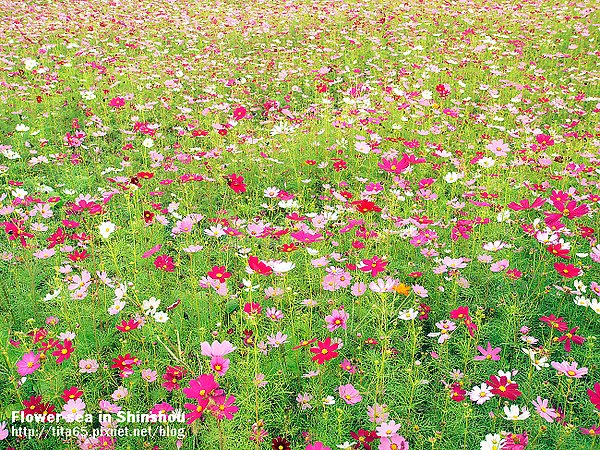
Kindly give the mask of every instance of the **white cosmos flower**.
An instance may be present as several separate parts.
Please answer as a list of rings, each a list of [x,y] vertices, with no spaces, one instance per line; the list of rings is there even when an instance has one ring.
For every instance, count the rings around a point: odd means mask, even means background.
[[[500,434],[488,434],[485,436],[485,440],[480,442],[480,450],[499,450],[503,447],[505,440],[501,438]]]
[[[30,127],[24,124],[18,124],[17,126],[16,124],[15,130],[21,132],[25,132],[30,130]]]
[[[149,138],[146,138],[142,143],[143,146],[147,148],[151,148],[154,146],[154,142],[153,139]]]
[[[162,312],[157,312],[154,314],[154,318],[157,323],[163,323],[167,322],[169,318],[166,312],[164,312],[160,311]]]
[[[483,245],[483,249],[487,251],[492,251],[496,252],[502,249],[507,246],[507,244],[499,240],[498,241],[492,242],[487,243]]]
[[[33,70],[37,65],[38,67],[38,62],[33,59],[28,58],[24,60],[25,69],[28,70]]]
[[[498,213],[497,218],[497,222],[501,223],[502,222],[506,221],[510,216],[510,212],[509,210],[505,210]]]
[[[495,161],[493,158],[489,157],[483,157],[476,163],[480,166],[484,168],[490,168],[494,166],[495,162]]]
[[[299,204],[296,200],[292,199],[288,200],[283,200],[277,203],[280,208],[287,209],[295,209],[299,208]]]
[[[415,319],[418,315],[418,312],[413,309],[414,308],[410,308],[400,312],[399,316],[399,319],[404,320],[406,321]]]
[[[80,94],[84,100],[92,100],[96,98],[94,91],[90,90],[83,90],[85,91],[80,91]]]
[[[273,270],[276,274],[282,274],[288,272],[294,268],[295,268],[295,264],[291,262],[286,262],[278,260],[276,261],[269,261],[268,264]]]
[[[147,300],[143,300],[142,307],[147,315],[151,315],[155,314],[157,309],[159,306],[161,301],[155,298],[155,297],[151,297]]]
[[[520,409],[518,405],[510,405],[510,407],[506,406],[503,409],[506,416],[505,419],[513,421],[520,420],[525,420],[530,417],[530,413],[526,406],[524,406]]]
[[[45,301],[49,301],[54,299],[58,297],[60,295],[61,291],[61,289],[59,288],[52,291],[47,294],[46,295],[43,300]]]
[[[102,238],[107,239],[114,232],[116,228],[115,224],[109,221],[107,221],[102,223],[97,227],[99,227],[99,231]]]
[[[448,183],[450,184],[454,183],[460,179],[464,177],[464,174],[455,172],[449,172],[444,176],[444,180]]]

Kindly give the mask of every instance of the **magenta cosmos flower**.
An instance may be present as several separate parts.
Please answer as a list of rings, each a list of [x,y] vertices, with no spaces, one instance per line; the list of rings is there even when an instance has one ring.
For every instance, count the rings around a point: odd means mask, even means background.
[[[25,376],[35,372],[40,366],[39,359],[40,361],[40,356],[32,351],[31,352],[24,354],[22,359],[16,363],[18,373],[22,376]]]
[[[331,448],[327,446],[325,446],[322,442],[318,441],[313,444],[308,444],[305,449],[306,450],[331,450]]]

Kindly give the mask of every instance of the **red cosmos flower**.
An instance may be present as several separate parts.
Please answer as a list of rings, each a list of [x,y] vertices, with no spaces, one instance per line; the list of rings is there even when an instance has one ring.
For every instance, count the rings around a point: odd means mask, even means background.
[[[262,310],[262,308],[260,304],[256,302],[248,302],[244,304],[243,312],[246,314],[250,317],[253,316],[257,316],[261,314]]]
[[[581,427],[580,428],[581,433],[585,435],[591,435],[593,436],[600,435],[600,426],[596,425],[597,426],[593,426],[588,429]]]
[[[233,173],[224,177],[228,182],[229,187],[236,193],[246,193],[246,184],[244,184],[244,178],[240,175]]]
[[[520,203],[512,202],[507,205],[507,207],[515,211],[534,209],[538,208],[546,203],[546,199],[541,197],[537,197],[531,204],[528,199],[523,199],[518,202]]]
[[[66,256],[74,262],[77,262],[85,260],[89,255],[88,255],[86,250],[84,250],[80,252],[76,250]]]
[[[66,339],[63,343],[58,343],[56,346],[56,350],[52,352],[52,355],[57,357],[56,363],[61,364],[64,360],[68,360],[74,350],[71,340]]]
[[[286,215],[286,218],[293,221],[304,221],[308,219],[308,217],[304,216],[300,216],[297,212],[293,212],[293,213]]]
[[[172,391],[181,388],[177,382],[183,378],[186,374],[187,370],[179,366],[167,366],[166,373],[162,375],[162,379],[166,381],[161,385],[169,391]]]
[[[48,248],[52,248],[59,244],[63,244],[64,243],[67,236],[62,228],[59,227],[51,236],[47,238],[47,241],[51,243],[48,246]]]
[[[282,252],[289,253],[294,251],[298,249],[298,247],[293,243],[289,244],[284,244],[279,250]]]
[[[151,179],[154,177],[154,173],[150,172],[140,172],[135,175],[139,178],[146,179]]]
[[[427,320],[431,311],[431,307],[424,303],[420,303],[418,309],[419,314],[418,319],[421,320]]]
[[[40,329],[34,332],[32,332],[28,333],[28,336],[32,336],[33,338],[33,344],[37,343],[41,341],[48,335],[48,331],[44,328],[40,328]]]
[[[569,250],[570,249],[566,249],[562,248],[561,244],[552,244],[547,247],[546,248],[547,251],[556,256],[565,259],[570,259]]]
[[[466,306],[462,306],[450,312],[450,317],[454,319],[464,319],[468,317],[469,317],[469,308]]]
[[[248,260],[248,264],[249,266],[253,271],[263,275],[269,275],[273,272],[272,268],[261,261],[255,256],[249,256]]]
[[[235,108],[233,112],[233,118],[237,121],[238,121],[246,117],[247,112],[246,108],[242,106],[239,106]]]
[[[505,375],[499,378],[493,374],[486,383],[491,389],[492,393],[501,397],[506,398],[513,401],[523,394],[518,390],[518,384],[514,382],[509,381]]]
[[[48,338],[48,342],[42,342],[41,345],[40,350],[39,348],[40,359],[44,360],[46,356],[45,354],[52,349],[55,348],[59,341],[50,338],[49,340]]]
[[[575,327],[570,330],[558,339],[558,342],[564,342],[564,349],[567,353],[571,351],[571,342],[572,342],[578,345],[582,345],[585,341],[585,338],[582,337],[575,334],[579,327]]]
[[[143,212],[143,218],[146,224],[151,224],[156,214],[149,211],[147,211],[147,210]]]
[[[472,320],[469,315],[469,317],[465,318],[464,322],[471,337],[474,337],[474,333],[478,328],[477,326]]]
[[[359,429],[356,433],[350,431],[350,436],[363,448],[367,450],[371,450],[371,445],[369,444],[378,438],[376,431],[371,431],[363,429]]]
[[[595,383],[594,386],[593,390],[588,388],[587,392],[590,402],[594,405],[596,409],[600,410],[600,383]]]
[[[61,394],[61,398],[66,402],[70,400],[75,400],[79,398],[83,395],[83,391],[81,391],[75,386],[71,387],[71,388],[64,390],[62,396]]]
[[[138,328],[140,324],[139,322],[138,322],[133,318],[128,321],[123,320],[120,325],[116,325],[117,329],[123,332],[128,332],[130,331]]]
[[[133,365],[140,365],[141,361],[137,358],[128,353],[129,354],[124,355],[120,355],[116,358],[112,358],[113,363],[110,368],[116,368],[120,370],[120,375],[123,379],[133,374]]]
[[[451,388],[450,395],[451,399],[457,402],[459,402],[465,399],[466,390],[462,389],[460,383],[454,383]]]
[[[43,405],[41,396],[32,396],[27,400],[23,400],[23,407],[24,405],[23,411],[25,415],[38,414],[42,412]]]
[[[566,264],[558,262],[554,263],[554,267],[557,272],[562,276],[566,278],[573,278],[578,276],[582,273],[581,269],[577,268],[572,264]]]
[[[325,341],[317,341],[317,347],[310,348],[310,351],[316,355],[312,357],[312,360],[317,362],[318,364],[322,364],[326,361],[330,360],[338,356],[338,352],[334,352],[338,347],[338,343],[332,343],[330,337],[326,337]]]
[[[56,418],[57,414],[55,411],[55,407],[49,403],[40,403],[39,407],[40,411],[40,412],[44,417],[43,423],[44,422],[50,422],[48,421],[53,420]],[[53,417],[54,419],[50,419],[50,417]]]
[[[62,220],[62,224],[67,228],[76,228],[80,226],[80,223],[76,221],[68,220]]]
[[[507,270],[505,274],[509,279],[516,280],[521,278],[523,274],[522,272],[515,268]]]
[[[380,212],[381,208],[379,207],[373,202],[366,200],[362,200],[358,201],[351,202],[351,204],[356,208],[358,212],[364,213],[371,212]]]
[[[154,264],[157,269],[162,270],[168,272],[173,272],[175,267],[173,258],[167,255],[160,255],[154,260]]]
[[[388,263],[377,256],[372,257],[374,258],[368,259],[362,259],[363,266],[358,269],[364,272],[370,272],[373,277],[376,277],[380,273],[384,271]]]
[[[226,267],[224,266],[215,266],[206,274],[211,278],[217,280],[225,280],[231,277],[232,274],[226,271]]]
[[[33,234],[26,232],[23,227],[25,222],[21,220],[17,221],[13,220],[13,222],[0,222],[0,226],[3,226],[9,240],[14,240],[19,239],[23,247],[28,247],[25,238],[29,238],[33,237]]]
[[[545,316],[540,318],[539,320],[545,323],[552,328],[556,329],[561,332],[565,332],[568,328],[567,324],[562,317],[557,317],[553,314],[548,315],[550,316]]]

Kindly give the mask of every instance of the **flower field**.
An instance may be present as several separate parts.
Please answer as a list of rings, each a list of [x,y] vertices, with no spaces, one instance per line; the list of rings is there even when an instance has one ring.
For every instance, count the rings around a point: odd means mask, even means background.
[[[0,447],[9,449],[390,450],[586,450],[600,447],[600,7],[593,1],[461,1],[283,0],[188,2],[181,0],[0,1],[0,392]]]

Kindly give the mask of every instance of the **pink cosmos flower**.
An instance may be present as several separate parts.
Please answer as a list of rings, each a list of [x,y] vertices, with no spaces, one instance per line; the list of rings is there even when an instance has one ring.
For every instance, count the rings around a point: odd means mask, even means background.
[[[221,356],[213,356],[210,361],[211,367],[218,375],[223,376],[225,375],[229,367],[230,361],[230,360]]]
[[[554,422],[555,418],[559,417],[559,415],[554,408],[550,407],[547,399],[542,399],[539,395],[536,400],[532,401],[532,403],[535,407],[538,414],[545,420],[550,423]]]
[[[397,433],[401,426],[401,424],[396,424],[394,420],[390,420],[388,423],[384,422],[379,425],[376,429],[377,435],[381,438],[391,438],[397,435]]]
[[[561,363],[555,362],[551,362],[552,367],[556,369],[560,373],[561,373],[570,378],[581,378],[588,373],[588,368],[584,367],[578,368],[577,369],[578,363],[575,361],[571,363],[564,361]]]
[[[86,405],[80,398],[75,400],[69,400],[63,407],[62,418],[67,422],[73,422],[83,415],[86,407]]]
[[[341,328],[346,329],[346,323],[349,317],[349,314],[341,308],[338,310],[333,310],[331,315],[325,317],[327,324],[327,329],[331,332],[335,331],[336,329]]]
[[[80,373],[94,373],[98,370],[99,366],[97,361],[92,359],[87,359],[85,360],[80,360],[79,363]]]
[[[506,156],[510,150],[510,146],[501,139],[497,140],[493,140],[485,147],[497,156]]]
[[[367,414],[370,421],[375,423],[380,424],[384,422],[388,419],[389,415],[387,411],[387,405],[375,403],[374,405],[367,407]]]
[[[356,297],[360,297],[361,296],[365,293],[367,288],[364,282],[356,282],[351,288],[351,294]]]
[[[362,400],[362,396],[360,394],[358,390],[356,390],[352,384],[347,384],[339,387],[339,394],[342,400],[344,400],[347,404],[352,405],[356,404]]]
[[[386,437],[382,437],[379,445],[378,450],[409,450],[409,445],[403,436],[397,435],[390,438]]]
[[[509,261],[505,259],[493,263],[490,267],[490,270],[493,272],[498,273],[496,272],[501,272],[507,269],[509,265]]]
[[[215,340],[211,345],[206,341],[201,343],[201,355],[211,357],[220,356],[224,356],[236,350],[236,349],[229,341],[224,341],[221,343]]]
[[[499,355],[501,351],[500,347],[492,349],[490,341],[487,343],[487,347],[485,350],[483,347],[479,346],[476,348],[480,351],[481,355],[473,357],[477,361],[488,360],[492,360],[497,361],[501,359]]]
[[[356,373],[357,369],[355,365],[352,364],[350,360],[346,359],[344,359],[340,365],[341,368],[349,373],[353,374]]]

